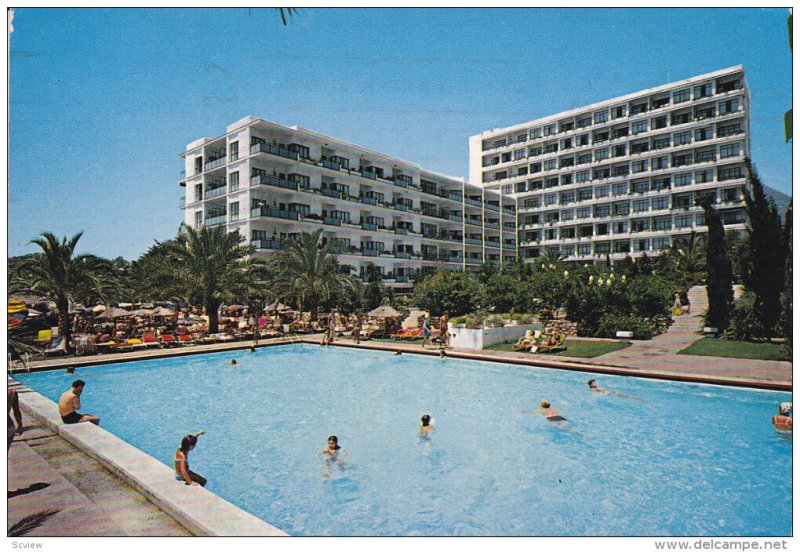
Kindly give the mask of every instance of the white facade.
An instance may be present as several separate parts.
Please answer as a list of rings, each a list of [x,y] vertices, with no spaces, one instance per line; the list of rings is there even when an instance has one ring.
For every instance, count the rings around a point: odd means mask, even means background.
[[[341,263],[363,278],[368,264],[379,266],[387,286],[408,287],[416,271],[475,269],[483,263],[515,262],[517,256],[515,200],[483,187],[465,184],[463,180],[433,173],[411,163],[299,127],[286,127],[249,116],[229,126],[225,135],[213,139],[203,138],[189,144],[183,154],[186,169],[180,183],[187,191],[181,205],[187,227],[224,225],[228,232],[237,231],[247,238],[261,256],[277,249],[282,241],[322,228],[324,241],[332,246]]]
[[[702,208],[695,206],[695,200],[705,194],[712,194],[726,230],[744,231],[746,224],[741,188],[745,183],[744,157],[749,156],[749,94],[742,66],[737,66],[501,129],[489,131],[470,138],[470,182],[518,199],[520,260],[537,256],[548,249],[555,249],[569,260],[584,261],[658,253],[693,232],[707,233]]]

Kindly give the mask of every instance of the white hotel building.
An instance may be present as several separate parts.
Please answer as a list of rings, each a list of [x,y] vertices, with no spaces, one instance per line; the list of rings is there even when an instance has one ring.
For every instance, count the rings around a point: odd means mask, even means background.
[[[422,169],[417,165],[299,127],[286,127],[249,116],[230,125],[224,135],[211,139],[204,137],[189,144],[182,156],[186,167],[179,184],[187,189],[181,202],[186,226],[195,227],[220,225],[247,238],[261,256],[280,248],[280,242],[321,228],[323,240],[330,245],[342,264],[352,267],[352,273],[364,277],[368,263],[380,268],[387,286],[406,289],[417,270],[429,273],[444,269],[475,270],[484,262],[502,264],[517,259],[516,200],[496,191]]]
[[[736,66],[497,130],[488,131],[470,138],[470,182],[517,199],[520,259],[536,257],[551,248],[570,260],[585,261],[622,258],[626,255],[656,254],[692,232],[707,233],[702,208],[695,207],[695,199],[707,194],[713,197],[726,230],[742,231],[747,227],[741,189],[745,182],[744,157],[749,155],[749,94],[742,66]]]

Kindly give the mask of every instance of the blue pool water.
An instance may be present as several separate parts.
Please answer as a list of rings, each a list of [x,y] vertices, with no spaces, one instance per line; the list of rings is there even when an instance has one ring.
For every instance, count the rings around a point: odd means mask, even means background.
[[[183,434],[206,429],[190,459],[192,468],[208,478],[211,491],[283,530],[294,535],[789,535],[791,531],[791,441],[773,431],[770,420],[780,402],[792,399],[787,394],[618,377],[405,354],[299,345],[277,347],[83,368],[76,375],[88,382],[82,398],[85,412],[101,415],[103,427],[169,466]],[[18,379],[55,402],[75,377],[61,371],[18,375]],[[330,434],[338,435],[349,468],[323,479],[324,462],[316,457]],[[541,415],[520,412],[535,409],[545,397],[567,418],[570,431],[552,427]],[[641,397],[637,400],[591,393],[585,381],[596,376],[600,386]],[[436,430],[427,441],[418,436],[419,417],[427,412],[434,417]]]

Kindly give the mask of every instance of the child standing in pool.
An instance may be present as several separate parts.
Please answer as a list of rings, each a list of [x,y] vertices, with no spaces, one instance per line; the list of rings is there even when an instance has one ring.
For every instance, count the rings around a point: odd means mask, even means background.
[[[429,438],[429,432],[435,429],[431,419],[430,415],[426,414],[421,417],[421,424],[419,429],[419,433],[421,437],[425,438]]]
[[[325,459],[325,467],[323,471],[323,478],[328,478],[330,474],[332,465],[336,463],[342,471],[347,468],[340,458],[348,454],[346,450],[342,449],[338,443],[338,437],[334,435],[328,436],[327,447],[318,453],[316,457]]]

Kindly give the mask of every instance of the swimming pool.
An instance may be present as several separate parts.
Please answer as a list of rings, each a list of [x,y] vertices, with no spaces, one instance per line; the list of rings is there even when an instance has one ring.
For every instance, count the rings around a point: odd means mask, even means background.
[[[791,400],[789,394],[610,376],[406,354],[302,345],[287,346],[81,368],[75,377],[60,371],[16,375],[19,380],[55,402],[76,376],[86,381],[82,410],[101,416],[103,427],[169,466],[182,436],[203,428],[207,432],[189,458],[193,469],[210,479],[207,489],[292,535],[787,535],[791,534],[791,441],[777,434],[769,424],[779,402]],[[324,462],[315,456],[332,433],[338,436],[349,468],[323,479]],[[546,397],[568,421],[569,431],[552,427],[541,415],[525,414]],[[637,396],[640,400],[590,393],[585,381],[596,377],[600,386]],[[430,412],[437,428],[428,441],[418,437],[419,417]]]

